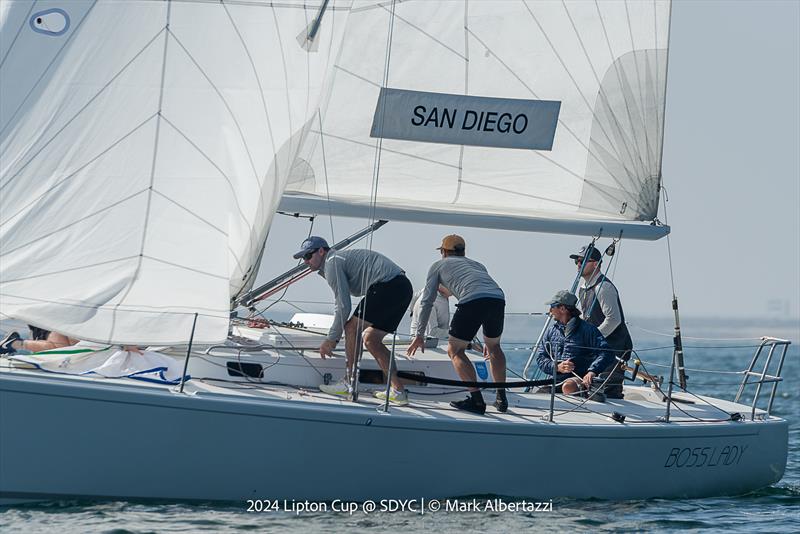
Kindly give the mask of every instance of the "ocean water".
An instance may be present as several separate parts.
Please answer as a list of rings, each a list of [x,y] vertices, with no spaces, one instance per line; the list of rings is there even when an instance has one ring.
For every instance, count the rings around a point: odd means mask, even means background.
[[[691,369],[718,370],[743,370],[748,364],[761,334],[793,341],[788,354],[772,413],[790,420],[788,465],[783,479],[772,486],[742,496],[683,500],[652,499],[611,502],[596,500],[553,499],[551,511],[491,511],[482,506],[481,511],[375,512],[371,514],[324,511],[298,513],[289,511],[248,512],[246,503],[171,503],[64,501],[0,508],[0,532],[116,533],[197,532],[340,532],[367,531],[512,532],[524,530],[615,531],[675,531],[778,532],[795,533],[800,531],[800,389],[797,384],[800,374],[800,321],[703,320],[683,320],[683,334],[690,389],[697,393],[732,399],[737,389],[738,376],[701,373]],[[640,356],[651,374],[666,375],[671,354],[671,322],[662,320],[632,320],[631,330]],[[527,349],[538,332],[542,321],[541,317],[509,317],[504,335],[510,370],[520,371],[528,355]],[[482,505],[494,496],[476,496],[477,502]],[[631,453],[630,468],[636,470],[637,458]],[[55,449],[70,445],[54,444]]]

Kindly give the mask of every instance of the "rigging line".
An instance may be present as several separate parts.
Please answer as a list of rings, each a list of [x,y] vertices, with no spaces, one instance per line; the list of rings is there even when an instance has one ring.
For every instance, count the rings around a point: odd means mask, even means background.
[[[633,61],[636,72],[639,92],[639,96],[643,99],[641,101],[643,105],[645,101],[645,93],[642,84],[642,77],[636,55],[637,48],[635,43],[628,4],[629,0],[625,0],[624,4],[625,8],[626,16],[634,61]],[[641,110],[636,110],[639,111],[645,138],[645,154],[647,162],[646,165],[647,170],[652,168],[650,149],[650,142],[648,130],[645,119],[646,111],[644,104]]]
[[[682,339],[700,340],[707,341],[757,341],[762,339],[759,337],[725,338],[723,338],[692,337],[681,335]],[[665,337],[673,337],[675,334],[669,334],[646,329],[640,326],[627,322],[627,324],[648,333]],[[757,345],[739,347],[742,348],[746,348],[757,347]],[[722,348],[737,348],[735,347],[719,347]],[[697,347],[700,348],[713,348],[711,347]],[[672,346],[667,347],[672,349]]]
[[[559,53],[546,32],[530,8],[527,2],[523,0],[523,4],[550,47],[551,50],[562,66],[565,72],[572,82],[581,98],[589,111],[592,115],[609,144],[613,147],[615,152],[613,156],[618,161],[622,162],[622,157],[617,147],[596,114],[594,109],[584,94],[576,80]],[[620,184],[609,170],[605,169],[606,171],[626,193],[630,193]],[[623,162],[623,167],[630,178],[631,174]],[[598,82],[598,86],[601,90],[602,95],[602,87],[595,73],[595,78]],[[603,164],[595,154],[594,157],[602,166]]]
[[[661,389],[661,385],[655,382],[651,382],[654,388],[663,396],[664,400],[671,403],[673,407],[688,417],[699,421],[703,421],[705,420],[689,413],[681,407],[677,401],[673,400]],[[683,392],[693,396],[713,408],[725,414],[730,418],[731,414],[727,411],[700,397],[686,389],[680,388]],[[651,374],[647,370],[643,362],[642,365],[642,370],[649,375]],[[680,385],[671,380],[670,380],[673,385]]]
[[[464,20],[463,24],[464,34],[464,96],[469,95],[469,34],[467,30],[468,26],[468,14],[469,0],[464,0]],[[463,175],[463,162],[465,146],[461,144],[459,154],[457,184],[455,194],[451,204],[456,204],[460,197]]]
[[[0,252],[0,257],[7,256],[25,247],[32,245],[38,241],[52,236],[76,225],[108,211],[139,196],[148,192],[150,188],[146,187],[123,198],[105,207],[84,216],[67,224],[44,234],[39,235],[29,241],[25,242],[14,247]]]
[[[144,211],[138,260],[133,275],[127,283],[124,292],[112,311],[108,338],[113,339],[117,323],[116,310],[123,304],[138,280],[141,272],[145,247],[147,240],[152,202],[152,190],[155,179],[160,135],[161,121],[160,117],[163,109],[164,83],[165,79],[169,38],[169,27],[171,19],[171,11],[172,7],[171,0],[167,0],[167,6],[164,29],[164,44],[163,48],[157,113],[159,117],[156,122],[149,182],[148,189],[151,193],[146,195],[146,203]]]
[[[13,121],[44,77],[73,38],[73,37],[79,33],[78,30],[89,17],[98,0],[94,0],[93,4],[89,8],[84,16],[67,37],[62,45],[42,72],[38,78],[14,112],[0,131],[1,136]]]
[[[129,66],[146,51],[167,28],[162,28],[116,73],[99,90],[57,131],[18,169],[16,173],[10,176],[4,183],[0,184],[0,192],[29,165],[53,141],[80,115],[114,82],[127,70]]]
[[[38,202],[49,194],[53,192],[61,185],[77,175],[81,171],[93,163],[137,131],[154,118],[158,116],[156,112],[148,117],[138,125],[118,139],[84,164],[71,173],[64,177],[27,203],[22,206],[14,213],[0,223],[1,227],[7,224],[28,208]]]
[[[467,58],[456,50],[452,48],[431,34],[427,32],[420,27],[398,15],[394,15],[395,18],[406,24],[424,35],[447,50],[451,52],[463,60],[466,60]],[[379,6],[383,9],[388,12],[389,10],[384,6]]]
[[[264,309],[258,313],[265,319],[268,319],[263,314],[272,307],[277,304],[283,300],[291,284],[288,284],[284,289],[282,294]],[[315,219],[312,217],[310,220],[310,224],[308,233],[306,239],[310,237],[313,231]],[[304,261],[302,259],[298,259],[297,266],[301,265]],[[287,301],[287,304],[292,305],[291,302]],[[299,307],[296,309],[300,309]]]
[[[612,279],[616,279],[616,273],[617,267],[619,264],[619,258],[621,254],[621,248],[622,240],[620,237],[620,239],[616,241],[615,246],[616,244],[616,253],[615,251],[616,260],[614,263],[613,268]]]
[[[14,36],[6,52],[3,57],[0,61],[0,69],[2,69],[3,65],[13,49],[19,36],[22,31],[28,24],[33,10],[36,6],[39,0],[34,0],[31,4],[31,6],[26,14],[22,20],[22,22]]]
[[[435,164],[458,169],[457,165],[452,164],[431,159],[387,148],[383,148],[382,150],[390,153]],[[325,132],[324,135],[330,138],[361,145],[369,148],[373,148],[376,146],[369,143],[348,138]],[[315,133],[324,134],[321,131],[311,130],[311,132]]]
[[[674,278],[673,267],[673,262],[672,258],[670,237],[668,233],[666,236],[666,241],[668,253],[668,260],[670,277],[673,299],[677,298],[676,295]],[[664,210],[665,224],[668,225],[668,220],[667,207],[668,199],[666,195],[666,190],[663,186],[661,189],[664,196],[663,209]]]
[[[519,81],[522,86],[536,98],[540,99],[537,93],[530,87],[511,69],[509,65],[504,62],[493,50],[472,31],[468,29],[467,31],[482,45],[489,51],[492,55],[513,77]],[[617,181],[613,173],[606,167],[604,163],[596,157],[592,151],[568,125],[559,117],[558,122],[577,142],[580,145],[586,150],[589,155],[593,157],[606,172],[610,176],[614,179],[622,190],[625,191],[624,186]],[[532,151],[533,153],[549,162],[554,163],[551,159],[544,156],[541,151]],[[581,183],[589,183],[584,181],[580,178]],[[628,171],[629,177],[631,175]]]
[[[325,181],[326,194],[328,210],[331,235],[331,242],[335,243],[336,242],[334,230],[332,208],[330,194],[329,182],[324,144],[324,136],[322,133],[322,127],[321,110],[317,109],[317,114],[320,127],[320,143],[322,156],[323,170]]]
[[[608,49],[609,55],[612,60],[612,64],[621,90],[623,87],[623,81],[628,82],[627,78],[623,77],[617,60],[614,60],[615,56],[613,52],[604,21],[597,0],[595,0],[595,5],[602,30]],[[629,124],[632,128],[634,123],[632,117],[630,108],[626,99],[622,99],[625,104],[625,109]],[[641,158],[641,153],[635,152],[640,164],[644,167],[644,163]],[[616,114],[612,113],[612,114],[616,119]]]

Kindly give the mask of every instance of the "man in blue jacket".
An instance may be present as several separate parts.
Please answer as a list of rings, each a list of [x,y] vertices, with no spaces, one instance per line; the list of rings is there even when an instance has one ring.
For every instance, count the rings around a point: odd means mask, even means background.
[[[593,378],[609,366],[614,361],[614,355],[603,336],[598,329],[580,318],[581,312],[576,308],[578,298],[567,290],[557,292],[546,304],[550,307],[550,313],[554,321],[542,340],[537,357],[537,363],[542,371],[552,376],[555,361],[558,382],[563,382],[561,386],[563,393],[570,394],[577,392],[582,388],[588,390]]]

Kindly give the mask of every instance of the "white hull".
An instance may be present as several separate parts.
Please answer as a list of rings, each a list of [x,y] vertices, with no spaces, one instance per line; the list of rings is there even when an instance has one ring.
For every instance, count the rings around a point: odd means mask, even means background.
[[[35,499],[72,498],[242,501],[248,499],[360,500],[382,498],[437,498],[485,494],[545,499],[560,497],[615,499],[669,498],[738,494],[772,484],[782,477],[786,463],[788,422],[773,417],[760,421],[701,423],[675,418],[672,423],[647,422],[620,424],[583,415],[551,423],[541,420],[550,396],[540,394],[510,395],[512,407],[506,415],[489,410],[483,418],[451,410],[443,401],[413,398],[410,408],[393,408],[389,414],[378,414],[375,401],[364,394],[360,404],[325,399],[325,395],[301,395],[295,390],[275,390],[263,395],[202,390],[193,394],[177,394],[166,388],[119,381],[47,376],[37,371],[0,371],[0,499]],[[616,410],[648,418],[647,388],[626,388],[633,400],[593,405],[592,409]],[[571,406],[558,400],[556,410]]]

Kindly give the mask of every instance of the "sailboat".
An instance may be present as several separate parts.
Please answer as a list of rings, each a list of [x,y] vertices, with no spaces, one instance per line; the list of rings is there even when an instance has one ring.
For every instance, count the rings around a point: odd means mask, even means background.
[[[325,395],[316,386],[344,376],[344,359],[321,360],[316,351],[326,318],[305,315],[286,325],[240,321],[230,313],[239,305],[253,306],[264,292],[253,289],[258,266],[271,258],[264,245],[275,211],[409,221],[611,238],[657,240],[670,231],[659,219],[670,2],[389,1],[135,0],[9,1],[0,5],[0,315],[89,342],[140,346],[184,366],[179,385],[67,372],[71,357],[44,353],[24,359],[4,358],[0,367],[0,499],[4,502],[66,498],[199,500],[435,498],[480,494],[618,499],[739,494],[779,481],[787,459],[788,422],[770,413],[788,341],[765,339],[766,366],[758,352],[741,387],[756,387],[752,404],[709,398],[653,385],[626,385],[626,399],[602,403],[521,389],[509,394],[510,412],[477,416],[448,408],[458,390],[435,382],[456,379],[445,351],[431,347],[420,359],[406,359],[398,342],[396,365],[409,379],[412,403],[391,408],[363,394],[355,402]],[[368,357],[362,361],[360,389],[381,389],[383,374]],[[636,450],[640,472],[628,469],[623,450]],[[576,465],[589,446],[602,461]],[[486,362],[472,354],[478,377],[486,381]],[[278,287],[302,275],[302,267],[278,281]],[[587,485],[563,475],[577,469]]]

